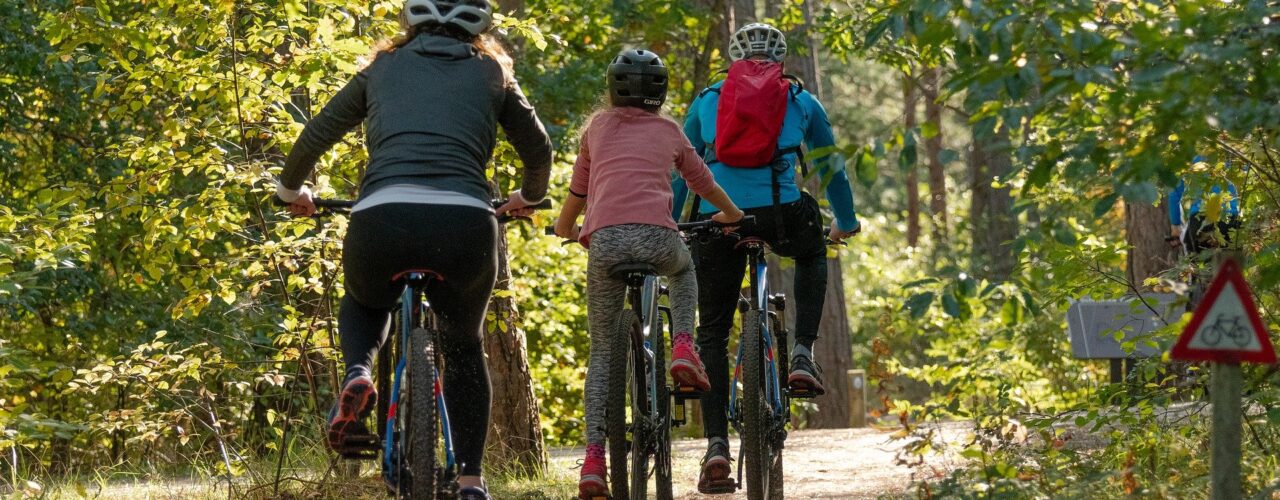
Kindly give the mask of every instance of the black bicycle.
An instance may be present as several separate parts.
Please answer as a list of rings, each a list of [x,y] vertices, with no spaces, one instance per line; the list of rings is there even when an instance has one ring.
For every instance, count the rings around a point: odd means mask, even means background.
[[[378,399],[374,432],[367,425],[347,435],[337,454],[346,459],[376,460],[381,452],[382,477],[390,492],[398,498],[424,499],[456,497],[459,489],[456,481],[461,467],[455,459],[449,415],[443,392],[442,371],[446,360],[436,347],[440,335],[437,320],[424,294],[432,282],[443,279],[437,272],[428,269],[407,269],[392,277],[392,281],[405,287],[392,317],[391,336],[377,357],[374,376]],[[319,215],[349,211],[354,205],[354,201],[314,199]],[[551,209],[550,199],[531,207],[538,209]],[[498,218],[499,223],[510,222],[518,217],[503,216]],[[506,204],[506,199],[492,202],[495,208]],[[277,205],[289,205],[278,199],[273,199]]]
[[[770,245],[763,239],[756,237],[740,237],[733,233],[724,233],[722,237],[738,238],[735,249],[744,250],[748,258],[749,296],[740,298],[741,328],[732,382],[730,386],[729,420],[741,439],[736,482],[733,477],[710,485],[712,493],[730,493],[744,486],[750,500],[779,499],[784,498],[783,477],[783,451],[791,415],[791,398],[814,398],[817,393],[807,390],[793,390],[788,387],[790,333],[785,326],[786,298],[784,294],[771,292],[766,255]],[[827,245],[844,245],[828,238]]]
[[[610,269],[611,276],[626,283],[626,301],[618,323],[621,331],[609,338],[614,342],[610,364],[605,423],[610,467],[611,499],[646,499],[651,476],[654,483],[654,496],[660,500],[673,499],[670,428],[685,424],[685,400],[700,398],[701,393],[690,387],[673,385],[669,382],[666,355],[672,320],[669,306],[661,305],[661,298],[668,295],[656,268],[646,262],[622,262]],[[699,232],[719,232],[722,224],[709,220],[700,222],[678,224],[678,228],[686,237]],[[547,234],[555,235],[553,228],[547,228]]]

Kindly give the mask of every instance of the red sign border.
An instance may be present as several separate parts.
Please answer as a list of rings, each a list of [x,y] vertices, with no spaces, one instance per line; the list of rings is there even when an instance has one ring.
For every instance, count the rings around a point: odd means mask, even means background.
[[[1192,361],[1209,361],[1221,363],[1233,363],[1248,362],[1266,364],[1273,364],[1277,362],[1276,354],[1266,329],[1259,315],[1249,287],[1242,275],[1239,264],[1234,260],[1228,260],[1224,264],[1195,310],[1192,318],[1177,340],[1170,353],[1170,359]],[[1258,337],[1262,350],[1254,352],[1191,348],[1189,344],[1228,282],[1234,285],[1251,324],[1253,333]]]

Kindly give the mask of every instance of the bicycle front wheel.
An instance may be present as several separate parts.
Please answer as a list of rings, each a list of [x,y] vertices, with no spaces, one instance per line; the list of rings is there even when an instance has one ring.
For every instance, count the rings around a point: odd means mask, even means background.
[[[668,369],[666,359],[667,348],[665,341],[662,317],[660,314],[655,316],[653,328],[653,343],[655,376],[653,381],[658,413],[655,418],[656,426],[653,437],[655,492],[657,500],[669,500],[673,499],[671,457],[671,399],[667,377]]]
[[[747,495],[750,500],[781,499],[781,492],[771,495],[775,488],[771,483],[775,478],[781,480],[781,465],[780,456],[776,456],[770,442],[770,430],[773,420],[765,389],[767,376],[765,350],[761,333],[762,319],[760,311],[748,311],[743,315],[740,341],[742,345],[742,403],[743,433],[741,437],[744,460]]]
[[[407,499],[435,499],[438,439],[438,421],[435,388],[435,355],[430,340],[431,332],[425,329],[418,328],[411,331],[409,340],[407,404],[399,409],[404,410],[402,437],[408,443],[405,448],[408,477]],[[400,495],[405,496],[406,490],[402,487]]]

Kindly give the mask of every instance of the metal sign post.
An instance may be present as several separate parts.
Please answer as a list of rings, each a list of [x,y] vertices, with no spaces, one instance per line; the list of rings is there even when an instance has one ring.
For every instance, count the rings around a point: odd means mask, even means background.
[[[1236,261],[1228,259],[1224,262],[1188,324],[1171,350],[1170,359],[1193,361],[1208,361],[1212,363],[1209,392],[1212,405],[1211,466],[1211,498],[1215,500],[1238,499],[1241,495],[1241,433],[1242,411],[1241,405],[1242,375],[1240,363],[1246,362],[1270,364],[1276,362],[1276,355],[1268,333],[1260,318],[1251,292]]]

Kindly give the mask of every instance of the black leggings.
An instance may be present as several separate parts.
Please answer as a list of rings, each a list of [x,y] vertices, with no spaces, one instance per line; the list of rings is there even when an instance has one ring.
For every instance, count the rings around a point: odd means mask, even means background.
[[[444,393],[450,413],[457,456],[464,475],[480,475],[490,410],[490,383],[483,350],[482,325],[496,277],[497,261],[496,245],[498,226],[494,215],[473,207],[395,203],[376,206],[353,213],[344,243],[345,292],[338,317],[342,352],[348,371],[369,371],[377,351],[386,338],[391,315],[404,286],[391,280],[395,275],[410,269],[429,269],[444,277],[429,284],[426,294],[442,328],[439,347],[445,358]]]
[[[729,238],[719,238],[694,244],[694,255],[699,294],[698,302],[699,320],[697,339],[700,355],[705,364],[711,387],[702,397],[704,433],[708,437],[727,437],[727,414],[729,382],[727,346],[736,311],[747,260],[746,252],[734,248],[736,241]],[[796,314],[795,333],[796,343],[811,348],[816,339],[825,299],[827,271],[825,230],[816,200],[805,193],[799,201],[779,206],[777,211],[773,206],[746,209],[745,213],[756,217],[755,223],[745,225],[738,230],[738,234],[763,238],[768,242],[775,254],[795,259],[794,308]],[[783,240],[779,240],[778,225],[783,227]]]

